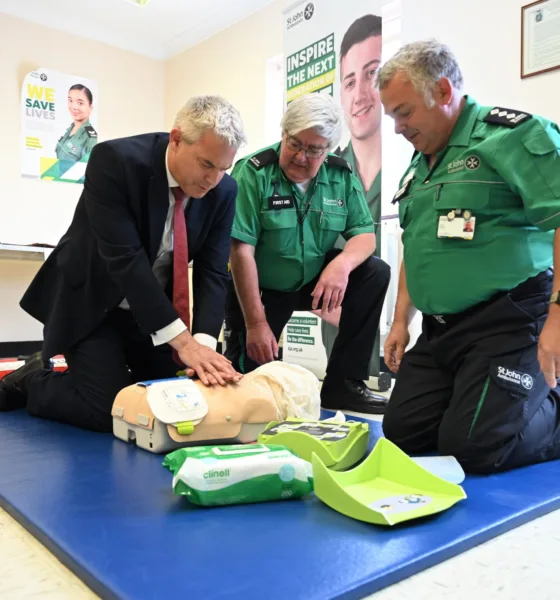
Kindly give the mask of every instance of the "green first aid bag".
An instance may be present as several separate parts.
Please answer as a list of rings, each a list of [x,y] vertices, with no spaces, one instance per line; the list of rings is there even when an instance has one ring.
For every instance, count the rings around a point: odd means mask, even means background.
[[[299,498],[313,491],[312,467],[310,463],[298,457],[285,447],[278,445],[248,444],[244,445],[207,446],[178,449],[167,455],[163,462],[163,466],[173,473],[173,490],[175,494],[185,496],[194,504],[202,506],[218,506]]]

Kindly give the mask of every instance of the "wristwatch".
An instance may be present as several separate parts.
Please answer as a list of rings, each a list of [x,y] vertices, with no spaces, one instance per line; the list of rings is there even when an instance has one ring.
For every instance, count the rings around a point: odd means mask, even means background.
[[[560,304],[560,291],[556,291],[550,296],[549,303],[552,304]]]

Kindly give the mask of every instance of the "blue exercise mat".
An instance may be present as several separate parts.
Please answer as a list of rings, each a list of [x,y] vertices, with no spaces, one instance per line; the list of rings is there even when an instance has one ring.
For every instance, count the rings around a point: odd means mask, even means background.
[[[304,499],[230,507],[202,508],[191,506],[186,499],[172,495],[170,473],[161,466],[163,456],[150,454],[105,434],[96,434],[29,417],[24,411],[0,414],[0,504],[97,593],[102,597],[140,600],[182,597],[198,600],[229,599],[260,600],[360,598],[436,564],[534,518],[560,507],[560,460],[489,477],[467,477],[464,483],[468,498],[446,512],[424,520],[388,529],[355,521],[328,508],[313,495]],[[371,422],[372,444],[381,433],[379,423]]]

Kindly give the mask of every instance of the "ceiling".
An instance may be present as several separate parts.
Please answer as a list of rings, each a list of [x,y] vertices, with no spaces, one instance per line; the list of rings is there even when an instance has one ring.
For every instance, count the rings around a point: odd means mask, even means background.
[[[275,0],[150,0],[146,6],[138,6],[126,0],[0,0],[0,12],[98,41],[158,59],[167,59],[199,43],[269,4]]]

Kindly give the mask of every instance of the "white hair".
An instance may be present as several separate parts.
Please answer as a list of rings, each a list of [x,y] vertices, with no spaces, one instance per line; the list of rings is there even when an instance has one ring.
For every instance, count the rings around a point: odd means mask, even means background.
[[[342,124],[340,110],[332,97],[326,93],[308,93],[291,102],[286,109],[281,122],[282,134],[295,135],[306,129],[312,129],[319,135],[327,139],[330,149],[334,148],[340,140]]]
[[[463,77],[456,58],[448,47],[434,39],[414,42],[404,46],[382,66],[377,77],[377,85],[381,91],[399,72],[412,84],[417,92],[423,96],[427,107],[431,108],[435,105],[434,94],[436,83],[444,77],[448,78],[458,92],[462,92],[463,82]]]
[[[224,140],[232,147],[237,149],[247,142],[241,117],[236,108],[226,100],[219,96],[206,95],[191,98],[178,112],[175,119],[174,127],[180,130],[183,138],[187,143],[195,143],[206,130],[213,130],[216,135]]]

